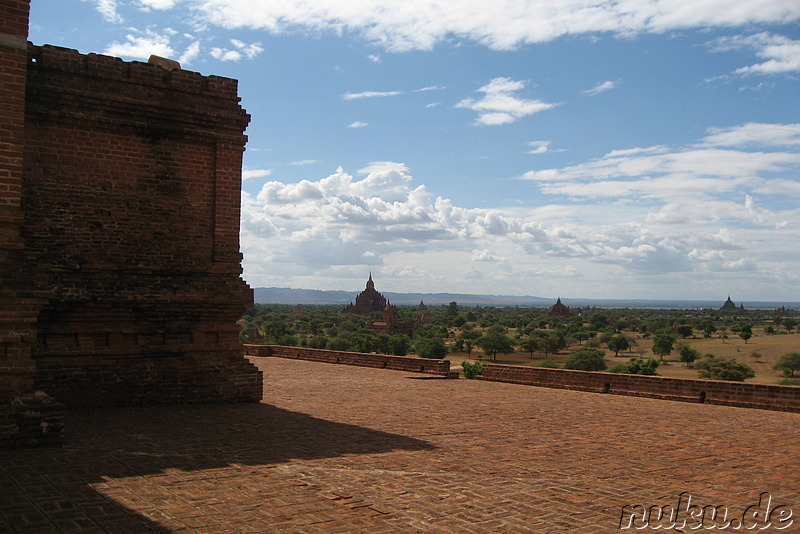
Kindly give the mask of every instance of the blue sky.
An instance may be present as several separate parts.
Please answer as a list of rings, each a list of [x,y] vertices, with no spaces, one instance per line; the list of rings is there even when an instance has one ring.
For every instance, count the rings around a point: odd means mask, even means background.
[[[253,286],[359,290],[370,271],[382,291],[454,292],[597,298],[714,299],[800,301],[800,3],[795,0],[625,0],[609,2],[582,0],[313,0],[32,0],[30,40],[145,62],[150,53],[179,60],[184,69],[238,79],[243,106],[252,115],[244,159],[241,239],[246,280]]]

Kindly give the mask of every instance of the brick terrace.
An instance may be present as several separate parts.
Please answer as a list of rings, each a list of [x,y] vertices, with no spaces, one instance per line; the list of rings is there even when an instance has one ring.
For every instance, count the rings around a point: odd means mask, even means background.
[[[788,504],[795,512],[795,524],[784,532],[800,530],[800,414],[704,405],[467,380],[449,380],[403,372],[271,358],[255,358],[265,377],[265,399],[263,404],[97,409],[68,411],[64,448],[0,452],[0,532],[284,532],[583,532],[617,532],[620,510],[625,504],[676,504],[678,493],[688,491],[700,506],[726,504],[735,515],[757,502],[760,492],[771,492],[774,504]]]

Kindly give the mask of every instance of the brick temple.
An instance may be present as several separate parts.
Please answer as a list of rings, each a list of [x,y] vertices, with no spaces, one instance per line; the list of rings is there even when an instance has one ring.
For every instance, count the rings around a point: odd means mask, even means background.
[[[23,446],[60,442],[62,407],[217,402],[256,402],[262,395],[261,373],[243,357],[237,321],[252,302],[252,291],[242,279],[239,240],[241,165],[249,117],[240,105],[236,80],[188,72],[172,61],[133,62],[51,46],[36,46],[27,42],[29,0],[0,0],[0,133],[0,446]]]

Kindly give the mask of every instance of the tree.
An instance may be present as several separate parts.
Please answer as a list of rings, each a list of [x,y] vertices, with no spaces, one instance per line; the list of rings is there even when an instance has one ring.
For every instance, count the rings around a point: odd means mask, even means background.
[[[700,378],[717,380],[736,381],[743,381],[748,378],[753,378],[755,374],[754,370],[747,365],[739,362],[733,359],[728,360],[716,360],[709,364],[707,369],[702,370],[698,373]]]
[[[482,336],[481,332],[477,330],[471,329],[466,329],[468,330],[463,330],[459,337],[464,340],[465,346],[468,356],[471,356],[471,352],[473,347],[473,343]]]
[[[663,363],[665,357],[671,354],[674,349],[675,337],[669,334],[657,334],[654,338],[654,342],[652,350],[655,355],[659,356]]]
[[[607,367],[605,362],[604,353],[598,349],[586,348],[582,348],[572,352],[565,360],[564,365],[564,369],[573,369],[589,371],[603,371]]]
[[[415,344],[415,350],[418,355],[423,358],[436,359],[443,359],[447,353],[447,349],[442,339],[438,337],[426,337],[418,340]]]
[[[499,351],[506,355],[514,351],[514,345],[512,340],[503,334],[496,332],[491,332],[477,339],[475,344],[483,349],[486,353],[490,355],[493,360],[496,360],[496,355]]]
[[[410,348],[410,340],[408,336],[404,334],[397,334],[390,337],[387,344],[387,349],[392,355],[403,356],[407,355]]]
[[[521,348],[526,351],[529,352],[530,358],[533,358],[533,352],[539,350],[540,344],[540,338],[529,337],[529,338],[521,343]]]
[[[626,336],[620,334],[610,338],[607,342],[608,349],[615,352],[615,357],[617,357],[620,351],[630,349],[630,343]]]
[[[549,354],[556,353],[561,349],[565,347],[565,341],[557,335],[551,334],[539,338],[539,344],[540,350],[544,351],[546,358]]]
[[[746,344],[748,340],[752,337],[752,327],[748,324],[744,324],[746,325],[742,325],[739,331],[739,337],[743,339],[745,343]]]
[[[693,330],[692,326],[688,325],[679,325],[677,328],[677,333],[684,339],[691,337],[693,334]]]
[[[679,352],[680,356],[680,361],[685,362],[687,367],[690,367],[693,362],[699,358],[699,354],[698,350],[684,344],[680,346]]]
[[[800,352],[790,352],[780,357],[780,358],[774,367],[777,370],[783,370],[784,374],[793,378],[795,370],[800,370]]]

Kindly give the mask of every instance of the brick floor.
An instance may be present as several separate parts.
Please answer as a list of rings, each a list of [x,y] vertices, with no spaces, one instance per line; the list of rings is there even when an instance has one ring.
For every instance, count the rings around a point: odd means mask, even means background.
[[[734,517],[758,502],[761,492],[771,493],[773,507],[781,503],[794,510],[794,523],[782,532],[800,532],[800,414],[693,404],[466,380],[447,380],[395,371],[269,358],[255,360],[265,373],[265,401],[260,405],[190,406],[69,411],[66,422],[66,442],[64,448],[0,452],[0,532],[41,533],[57,532],[308,533],[362,532],[367,533],[616,532],[624,505],[677,505],[679,493],[688,491],[697,505],[725,505]]]

